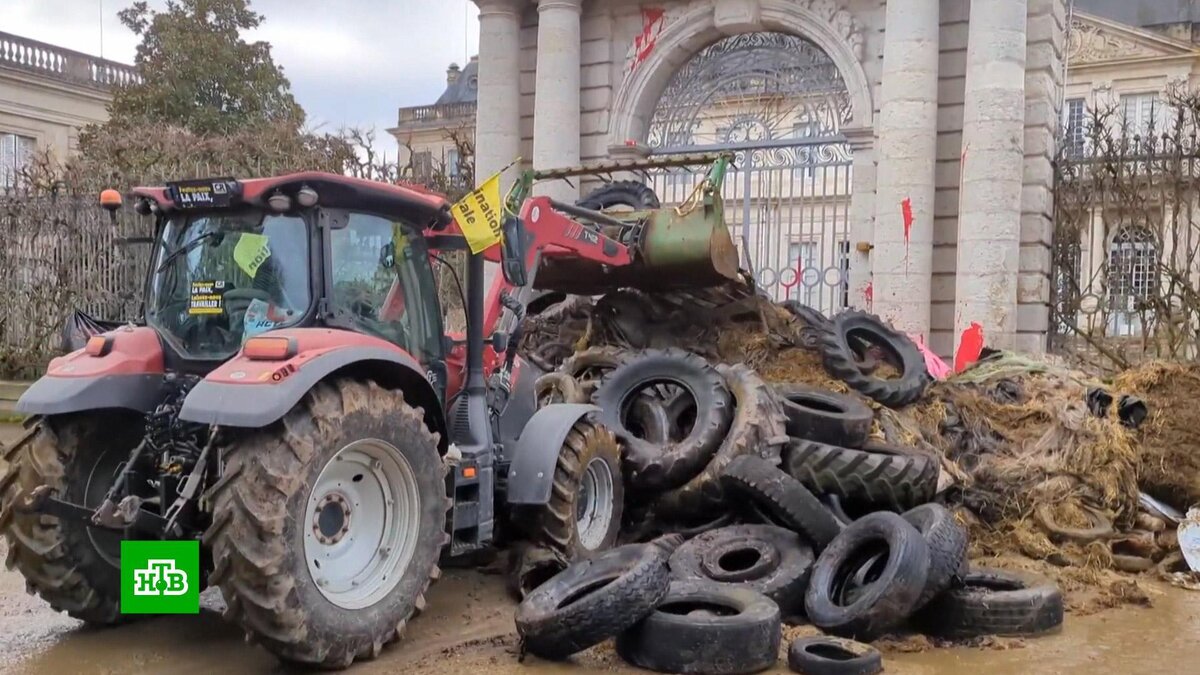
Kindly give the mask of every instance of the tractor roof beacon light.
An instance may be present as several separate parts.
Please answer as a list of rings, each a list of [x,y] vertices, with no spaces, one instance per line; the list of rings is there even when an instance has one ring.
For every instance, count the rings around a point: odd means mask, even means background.
[[[123,206],[123,199],[121,193],[114,189],[109,188],[104,190],[100,194],[99,199],[101,207],[109,212],[110,220],[115,226],[116,218],[115,212]]]
[[[296,197],[297,202],[301,207],[308,208],[316,205],[318,201],[318,196],[317,192],[305,184],[298,190]]]

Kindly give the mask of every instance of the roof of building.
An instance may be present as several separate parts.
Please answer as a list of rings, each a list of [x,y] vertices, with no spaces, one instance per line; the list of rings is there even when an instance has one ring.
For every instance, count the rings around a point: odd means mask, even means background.
[[[478,91],[478,58],[472,58],[454,82],[450,83],[434,105],[476,102]]]

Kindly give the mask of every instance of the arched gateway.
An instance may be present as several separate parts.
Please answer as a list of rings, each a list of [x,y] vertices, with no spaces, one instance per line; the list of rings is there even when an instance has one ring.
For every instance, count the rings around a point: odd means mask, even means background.
[[[743,265],[753,271],[760,285],[778,299],[796,299],[830,313],[848,304],[849,232],[851,188],[851,150],[841,130],[850,125],[853,115],[851,96],[836,64],[825,51],[808,39],[783,32],[751,32],[723,38],[699,51],[672,74],[650,117],[645,141],[654,155],[731,150],[737,159],[725,187],[727,218],[740,251]],[[665,203],[686,200],[698,177],[681,169],[655,173],[653,183]]]

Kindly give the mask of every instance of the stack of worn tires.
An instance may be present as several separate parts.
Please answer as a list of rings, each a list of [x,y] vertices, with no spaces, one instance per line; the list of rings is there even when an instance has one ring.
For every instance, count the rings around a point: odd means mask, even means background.
[[[796,384],[768,385],[746,366],[714,365],[684,350],[628,351],[604,348],[581,351],[537,384],[542,401],[593,402],[601,424],[614,432],[623,447],[624,539],[651,543],[625,545],[573,564],[529,592],[517,612],[517,628],[528,651],[557,660],[614,637],[619,655],[634,665],[665,673],[752,673],[771,667],[778,660],[783,623],[811,623],[828,635],[796,639],[788,648],[788,665],[800,673],[870,673],[882,670],[882,658],[867,642],[908,627],[944,639],[1036,635],[1057,629],[1064,618],[1061,592],[1049,581],[1005,571],[969,568],[968,533],[936,500],[941,463],[932,453],[873,441],[874,406],[901,407],[920,399],[931,381],[917,345],[872,316],[852,310],[830,320],[806,306],[784,305],[806,325],[806,341],[821,351],[825,368],[855,392],[848,395]]]

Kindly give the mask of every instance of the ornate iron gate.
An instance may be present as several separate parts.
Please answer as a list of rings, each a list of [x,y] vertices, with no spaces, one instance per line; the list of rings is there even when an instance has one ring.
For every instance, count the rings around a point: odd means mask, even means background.
[[[724,191],[726,215],[745,268],[752,272],[760,285],[778,300],[795,299],[832,314],[847,305],[849,245],[848,228],[852,178],[850,148],[840,130],[852,115],[848,91],[836,66],[824,51],[807,39],[782,33],[762,32],[728,37],[702,50],[674,74],[658,103],[650,126],[648,143],[655,155],[689,152],[734,151],[736,165],[727,178]],[[652,184],[664,203],[680,203],[688,197],[700,176],[686,170],[664,170],[652,174]]]

